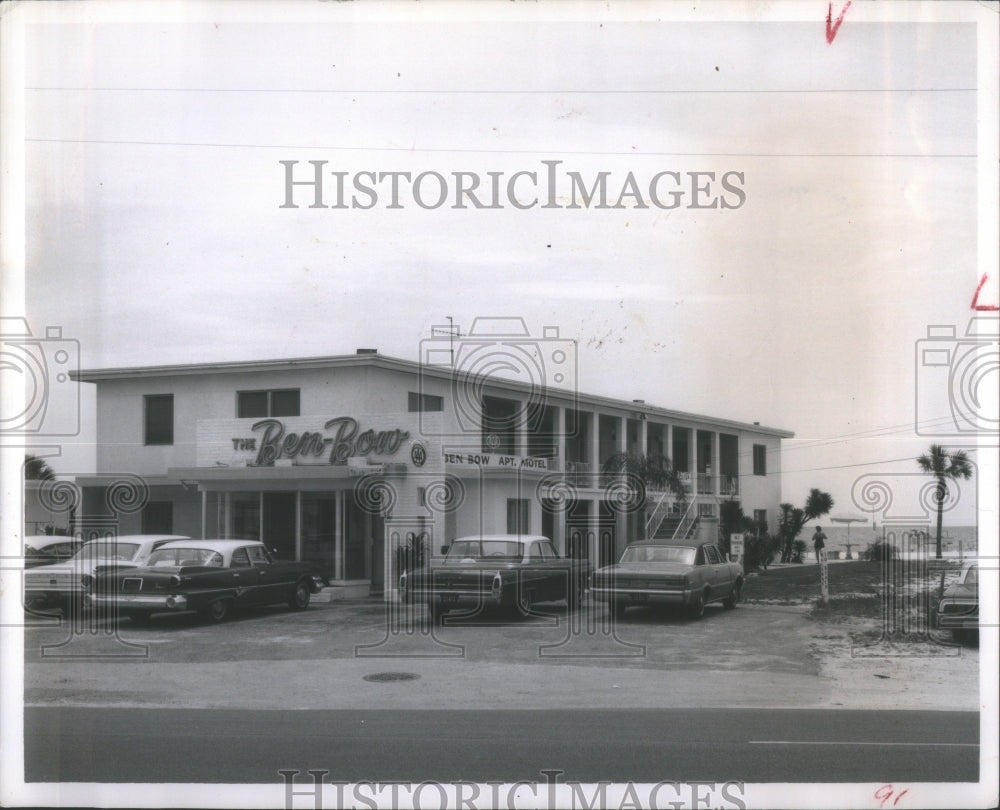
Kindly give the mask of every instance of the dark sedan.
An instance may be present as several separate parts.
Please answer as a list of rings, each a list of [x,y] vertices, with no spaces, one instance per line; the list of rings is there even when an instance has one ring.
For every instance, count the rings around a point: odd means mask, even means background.
[[[973,638],[978,632],[979,625],[978,606],[978,562],[972,561],[966,563],[958,582],[948,587],[942,594],[937,611],[937,628],[951,631],[956,640],[961,640],[968,636]]]
[[[146,622],[153,613],[197,611],[210,621],[220,622],[237,606],[285,603],[293,610],[307,609],[312,594],[320,590],[322,583],[309,564],[274,560],[261,542],[240,540],[188,540],[166,543],[148,558],[143,566],[125,571],[98,572],[90,581],[92,606],[127,616],[136,623]]]
[[[565,600],[572,609],[580,603],[589,568],[584,560],[560,556],[546,536],[479,535],[456,539],[451,543],[443,560],[415,570],[404,571],[399,580],[399,592],[402,602],[424,602],[435,619],[452,609],[462,607],[478,610],[488,605],[500,607],[523,616],[531,614],[535,603]]]
[[[727,560],[715,544],[688,540],[650,540],[629,544],[618,564],[604,567],[594,573],[591,584],[591,597],[608,603],[616,616],[621,617],[627,607],[660,603],[683,606],[690,618],[700,618],[704,613],[706,604],[719,601],[727,608],[733,608],[740,599],[744,580],[742,565]]]

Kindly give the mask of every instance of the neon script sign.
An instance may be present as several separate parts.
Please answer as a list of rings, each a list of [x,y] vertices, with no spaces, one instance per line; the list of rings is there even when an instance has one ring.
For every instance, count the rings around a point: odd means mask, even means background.
[[[286,432],[283,423],[276,419],[260,420],[252,425],[251,430],[262,433],[259,440],[234,440],[234,447],[238,441],[253,443],[246,449],[257,449],[255,464],[259,466],[272,464],[279,459],[294,459],[300,457],[320,457],[327,454],[329,464],[344,463],[350,457],[373,455],[393,455],[410,436],[410,432],[397,429],[380,431],[370,430],[360,431],[358,421],[350,417],[337,417],[326,422],[324,426],[325,433],[307,431],[300,433]]]

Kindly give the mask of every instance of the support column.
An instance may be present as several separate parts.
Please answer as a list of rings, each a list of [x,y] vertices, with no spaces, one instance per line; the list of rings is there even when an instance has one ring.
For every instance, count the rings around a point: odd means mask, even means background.
[[[590,487],[599,487],[599,476],[600,458],[599,460],[600,446],[599,438],[600,432],[600,420],[597,412],[589,412],[590,432],[590,462],[592,473],[590,477]]]
[[[340,580],[344,579],[344,504],[345,490],[337,490],[335,494],[334,535],[334,578]]]
[[[644,455],[649,455],[648,438],[648,422],[645,418],[639,419],[639,438],[640,452]]]
[[[565,474],[567,465],[566,438],[566,409],[560,406],[555,406],[556,413],[555,424],[558,469]]]
[[[720,483],[721,485],[721,467],[720,444],[720,434],[717,430],[712,432],[712,475],[711,484],[712,494],[718,496],[721,492]]]
[[[302,560],[302,492],[300,490],[296,492],[296,498],[295,533],[295,558],[298,562]]]

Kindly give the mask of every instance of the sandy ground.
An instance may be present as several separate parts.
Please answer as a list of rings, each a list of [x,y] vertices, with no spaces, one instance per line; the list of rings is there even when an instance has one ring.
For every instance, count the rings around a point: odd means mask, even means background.
[[[137,629],[122,636],[134,643],[145,642],[152,652],[145,658],[125,661],[47,659],[28,653],[25,668],[25,700],[28,705],[89,705],[298,709],[421,708],[734,707],[979,710],[979,649],[932,642],[900,646],[858,638],[859,632],[877,630],[878,623],[831,624],[810,618],[807,606],[750,605],[731,611],[718,611],[694,623],[641,614],[621,626],[621,638],[643,645],[643,655],[599,658],[600,645],[588,638],[583,656],[543,657],[537,643],[560,636],[558,623],[535,620],[506,627],[480,626],[449,628],[441,638],[462,644],[461,655],[445,645],[435,650],[406,648],[407,638],[394,646],[359,653],[358,639],[379,638],[378,607],[318,606],[303,614],[274,613],[207,629],[196,624]],[[382,673],[408,673],[416,679],[373,683],[364,677]],[[345,637],[332,622],[352,631]],[[234,641],[220,650],[219,638]]]

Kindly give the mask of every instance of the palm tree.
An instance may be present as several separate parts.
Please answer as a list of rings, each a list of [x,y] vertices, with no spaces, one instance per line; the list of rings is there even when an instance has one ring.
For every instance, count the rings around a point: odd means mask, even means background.
[[[670,459],[659,453],[645,455],[617,452],[608,458],[602,465],[602,471],[607,474],[624,473],[634,476],[644,487],[669,490],[683,499],[687,493],[678,471],[674,468]]]
[[[972,475],[972,466],[965,451],[960,450],[950,453],[940,445],[932,444],[927,452],[918,457],[917,462],[922,471],[933,476],[936,480],[935,497],[937,510],[936,559],[942,558],[942,527],[943,507],[948,494],[947,480],[969,479]]]
[[[805,507],[800,509],[787,502],[779,505],[780,510],[778,524],[779,535],[782,540],[782,562],[789,562],[792,558],[795,538],[799,535],[805,523],[829,513],[835,504],[831,495],[816,488],[812,488],[806,500]]]
[[[829,513],[832,509],[834,505],[833,498],[827,493],[816,488],[812,488],[807,498],[804,510],[804,522],[815,519]]]
[[[24,471],[25,480],[49,481],[54,480],[56,476],[53,470],[44,459],[27,453],[25,458]]]

